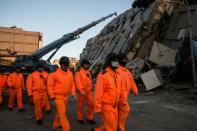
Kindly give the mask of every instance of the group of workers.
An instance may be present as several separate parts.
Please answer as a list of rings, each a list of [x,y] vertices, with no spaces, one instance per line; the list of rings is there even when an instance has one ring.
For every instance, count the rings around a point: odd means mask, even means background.
[[[69,69],[69,58],[65,56],[61,57],[59,62],[60,66],[55,72],[49,74],[45,70],[43,64],[38,64],[36,70],[29,74],[26,81],[26,86],[29,97],[34,106],[35,119],[38,125],[42,124],[43,118],[43,110],[46,110],[47,114],[51,112],[51,107],[49,102],[49,98],[54,101],[56,108],[57,112],[54,120],[53,129],[62,128],[62,131],[70,131],[70,127],[68,119],[66,114],[67,106],[69,95],[73,97],[77,94],[77,106],[76,110],[78,123],[84,124],[84,104],[86,100],[88,106],[87,113],[87,117],[86,121],[91,124],[95,124],[94,117],[95,113],[101,116],[102,120],[102,124],[100,127],[92,129],[92,131],[125,131],[125,123],[128,115],[130,111],[128,100],[128,96],[131,91],[136,95],[138,94],[138,89],[133,79],[132,75],[126,67],[127,61],[127,56],[123,54],[118,55],[114,53],[109,53],[105,59],[105,63],[102,71],[98,75],[96,80],[94,96],[93,94],[91,72],[88,70],[91,64],[87,59],[81,60],[79,69],[74,75]],[[9,95],[8,106],[9,110],[13,110],[14,103],[15,97],[17,100],[18,108],[19,112],[24,111],[24,109],[22,97],[22,93],[25,86],[24,83],[24,79],[19,67],[15,69],[15,71],[7,76],[0,73],[0,105],[3,101],[3,93],[4,87],[9,86]]]
[[[0,106],[2,106],[3,102],[3,96],[5,88],[5,87],[9,87],[9,92],[8,107],[10,111],[12,111],[14,106],[15,98],[17,98],[18,109],[20,113],[21,112],[24,111],[24,108],[22,96],[24,87],[25,87],[24,82],[24,78],[22,74],[20,72],[20,68],[18,67],[14,69],[16,70],[15,71],[11,73],[7,76],[7,75],[2,73],[1,71],[0,74]]]

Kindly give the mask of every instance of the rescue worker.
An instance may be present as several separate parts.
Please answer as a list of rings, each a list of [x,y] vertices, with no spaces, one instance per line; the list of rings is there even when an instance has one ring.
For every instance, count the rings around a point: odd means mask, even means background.
[[[136,85],[132,75],[129,71],[125,66],[126,66],[128,60],[126,55],[124,54],[119,54],[119,63],[120,65],[118,69],[116,70],[120,73],[122,80],[120,98],[118,105],[118,131],[125,131],[125,125],[127,117],[130,111],[129,103],[128,102],[128,98],[129,92],[133,92],[136,95],[138,95],[138,89]]]
[[[11,112],[13,110],[15,97],[17,98],[18,110],[20,112],[24,111],[24,109],[22,97],[23,93],[22,94],[24,87],[24,78],[22,73],[19,72],[21,71],[20,67],[17,66],[14,71],[13,73],[9,74],[7,81],[7,85],[9,86],[9,94],[8,107]]]
[[[45,71],[44,73],[44,68],[42,64],[40,63],[38,63],[36,70],[28,76],[26,83],[28,94],[29,98],[33,100],[35,116],[36,121],[38,125],[41,125],[42,123],[43,118],[42,109],[45,108],[48,114],[51,110],[48,99],[47,88],[47,81],[48,75]]]
[[[108,54],[105,60],[105,64],[106,68],[105,68],[104,72],[100,73],[99,74],[97,78],[96,84],[95,95],[94,108],[94,112],[98,114],[101,114],[102,118],[102,126],[98,128],[92,129],[95,131],[117,131],[118,115],[117,105],[119,101],[120,94],[121,78],[120,74],[116,71],[119,65],[118,61],[118,57],[115,53],[111,53],[109,54]]]
[[[96,122],[93,120],[94,114],[94,106],[93,102],[92,87],[92,82],[91,75],[89,71],[90,63],[87,59],[83,59],[81,62],[81,66],[78,72],[76,73],[75,78],[75,79],[77,90],[78,95],[77,96],[78,99],[77,104],[77,118],[79,123],[82,124],[84,123],[83,119],[84,108],[83,108],[85,100],[87,101],[88,105],[87,117],[87,121],[91,124],[93,124]]]
[[[46,80],[44,82],[47,87],[47,81],[49,76],[49,72],[48,74],[46,67],[43,66],[44,70],[42,72],[43,76],[44,76],[47,78],[43,80]],[[45,106],[44,104],[43,107],[47,112],[49,115],[51,112],[51,107],[48,101]],[[48,87],[47,90],[47,96],[49,99],[48,91]]]
[[[69,58],[65,56],[64,56],[60,58],[60,62],[59,63],[61,67],[62,68],[57,69],[55,72],[50,74],[47,83],[48,87],[48,91],[50,98],[54,100],[55,102],[56,107],[57,111],[53,125],[54,130],[55,129],[61,127],[62,127],[62,131],[70,131],[70,127],[68,119],[66,115],[67,105],[69,93],[70,95],[70,92],[73,98],[75,95],[75,85],[73,76],[72,72],[68,69],[69,67]]]
[[[33,67],[29,70],[30,72],[27,77],[27,78],[35,71],[37,67]],[[29,97],[29,101],[30,105],[34,106],[32,105],[34,105],[33,102],[33,98],[31,97]],[[27,79],[26,81],[26,88],[27,86]],[[28,93],[28,92],[27,91],[27,93]]]
[[[2,106],[3,102],[3,96],[4,90],[7,85],[7,76],[1,72],[0,73],[0,106]]]

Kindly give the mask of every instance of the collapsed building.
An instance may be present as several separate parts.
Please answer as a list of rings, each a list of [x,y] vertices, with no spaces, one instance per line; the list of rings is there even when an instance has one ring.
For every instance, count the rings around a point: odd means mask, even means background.
[[[139,61],[142,60],[141,65],[145,61],[150,61],[153,65],[162,66],[169,66],[173,68],[178,65],[182,65],[181,66],[180,70],[185,71],[187,75],[191,78],[191,64],[190,45],[188,31],[188,20],[190,19],[188,15],[188,10],[181,4],[181,0],[174,2],[169,0],[168,2],[160,2],[156,0],[146,8],[132,8],[127,10],[114,19],[104,27],[98,35],[88,40],[86,46],[83,51],[80,55],[80,59],[87,58],[91,61],[96,65],[102,64],[107,54],[111,52],[118,53],[116,54],[122,53],[127,54],[129,61],[130,61],[127,66],[134,69],[133,64],[140,63]],[[193,41],[194,47],[196,47],[197,39],[197,24],[195,24],[197,21],[197,2],[193,2],[189,7],[191,18]],[[185,68],[185,70],[182,69]]]
[[[23,28],[18,28],[15,26],[11,27],[0,27],[0,65],[10,65],[18,56],[27,55],[28,55],[40,49],[42,46],[43,45],[42,40],[43,36],[41,32],[28,31],[21,29]]]

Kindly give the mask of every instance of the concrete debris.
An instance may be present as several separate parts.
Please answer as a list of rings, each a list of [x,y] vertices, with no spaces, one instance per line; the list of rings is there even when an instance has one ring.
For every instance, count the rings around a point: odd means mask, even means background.
[[[138,78],[140,76],[145,65],[145,60],[144,60],[140,58],[136,58],[134,59],[127,64],[126,66],[132,73],[135,78]]]
[[[142,74],[141,77],[142,80],[145,86],[147,91],[151,90],[162,85],[163,83],[163,78],[162,78],[160,70],[156,69],[152,69],[154,70],[151,70],[147,72]]]
[[[153,69],[159,69],[164,80],[164,83],[169,83],[178,71],[180,73],[176,76],[184,76],[189,79],[192,79],[186,76],[191,76],[192,73],[190,71],[191,67],[190,54],[190,49],[188,35],[188,23],[187,11],[184,7],[177,3],[166,3],[154,2],[147,8],[132,8],[128,10],[121,14],[106,25],[102,31],[96,36],[88,40],[86,46],[83,51],[80,55],[80,59],[87,58],[92,61],[95,65],[103,63],[106,55],[111,52],[127,54],[129,61],[127,66],[133,74],[135,78],[139,78],[144,73]],[[196,43],[197,33],[197,26],[196,22],[197,14],[197,4],[191,5],[190,6],[192,18],[191,20],[192,24],[192,31],[195,44]],[[197,54],[194,50],[196,58],[197,58]],[[144,70],[145,67],[148,66],[148,68]],[[194,45],[195,50],[197,46]],[[177,0],[181,2],[183,1]],[[98,61],[95,63],[93,62]]]
[[[100,55],[103,59],[108,53],[113,52],[119,53],[122,52],[126,52],[126,51],[130,45],[130,41],[138,31],[142,26],[144,22],[148,21],[148,19],[152,12],[153,7],[154,9],[154,4],[150,5],[150,9],[144,10],[136,8],[137,9],[130,9],[126,11],[122,14],[117,17],[113,20],[102,30],[100,34],[99,34],[93,38],[89,39],[87,42],[86,47],[81,54],[80,57],[83,58],[85,57],[90,59],[91,60],[96,60]]]
[[[177,70],[175,65],[173,64],[170,65],[169,63],[168,65],[164,65],[156,66],[156,69],[159,69],[161,73],[163,80],[166,86],[167,83],[168,84],[169,84],[175,79]]]
[[[150,52],[149,60],[159,65],[163,65],[174,64],[175,66],[175,62],[177,51],[173,49],[169,48],[168,47],[161,44],[157,42],[154,42],[153,46],[152,47],[151,54]]]

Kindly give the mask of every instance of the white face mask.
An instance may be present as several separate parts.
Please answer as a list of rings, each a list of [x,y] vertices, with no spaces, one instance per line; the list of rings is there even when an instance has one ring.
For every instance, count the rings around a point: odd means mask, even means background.
[[[119,64],[119,62],[115,61],[111,61],[111,64],[112,68],[118,68]]]

